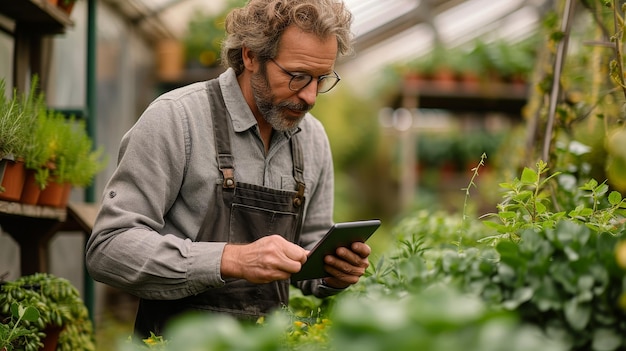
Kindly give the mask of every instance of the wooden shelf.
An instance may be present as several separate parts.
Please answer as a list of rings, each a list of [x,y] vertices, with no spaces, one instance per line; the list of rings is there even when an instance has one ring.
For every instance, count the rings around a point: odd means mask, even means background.
[[[517,84],[505,82],[479,82],[467,83],[455,81],[451,82],[445,82],[433,80],[422,80],[420,81],[406,81],[403,86],[401,99],[415,100],[415,104],[420,108],[442,109],[461,112],[466,111],[480,112],[495,111],[507,113],[514,115],[520,115],[523,107],[527,101],[528,86],[523,84]],[[409,101],[405,100],[405,104]]]
[[[73,22],[66,13],[56,6],[50,3],[46,0],[2,0],[0,3],[0,13],[20,24],[23,28],[21,29],[32,33],[47,34],[55,34],[64,33],[67,27],[73,26]]]
[[[67,208],[61,208],[27,205],[16,202],[0,201],[0,227],[16,241],[20,247],[21,274],[25,275],[48,271],[48,247],[50,241],[58,231],[78,231],[87,236],[91,233],[99,207],[95,204],[77,203],[69,203]]]
[[[65,221],[67,213],[66,209],[41,206],[29,205],[16,202],[0,201],[0,216],[9,216],[50,219],[60,221]]]

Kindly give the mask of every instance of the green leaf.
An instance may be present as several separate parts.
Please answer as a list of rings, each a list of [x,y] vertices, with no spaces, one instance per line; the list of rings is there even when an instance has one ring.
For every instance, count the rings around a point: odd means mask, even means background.
[[[578,261],[580,257],[578,253],[578,252],[571,247],[570,246],[566,246],[565,248],[564,246],[564,251],[569,261]]]
[[[500,233],[505,233],[508,231],[508,227],[504,225],[490,221],[484,221],[483,224],[488,227],[494,229]]]
[[[503,219],[508,219],[515,218],[517,214],[515,212],[509,211],[503,211],[498,213],[498,216]]]
[[[27,321],[34,322],[38,320],[40,316],[39,312],[35,307],[31,306],[27,306],[24,310],[23,316],[22,318]]]
[[[593,334],[592,349],[595,351],[610,351],[618,349],[621,344],[621,337],[615,330],[609,329],[596,329]]]
[[[540,202],[537,202],[535,206],[536,206],[536,210],[538,214],[542,214],[546,213],[547,209],[547,207]]]
[[[587,190],[592,191],[598,184],[596,180],[594,179],[590,179],[589,181],[579,188],[582,190]]]
[[[587,304],[580,304],[576,299],[572,299],[565,302],[564,307],[564,311],[565,317],[570,326],[575,330],[580,331],[584,329],[588,324],[590,319],[591,313],[591,307]]]
[[[580,291],[591,291],[594,286],[595,282],[595,280],[593,276],[589,275],[580,275],[578,279],[578,287]]]
[[[521,259],[519,253],[519,249],[518,245],[513,243],[509,241],[502,241],[497,244],[496,249],[500,253],[502,261],[509,263],[513,263],[513,268]]]
[[[622,197],[620,193],[616,191],[612,191],[609,195],[608,199],[610,204],[612,205],[616,205],[620,203],[622,201]]]
[[[554,283],[550,278],[544,277],[541,283],[535,292],[533,299],[539,310],[544,312],[552,309],[559,310],[562,303]]]
[[[521,178],[521,182],[529,184],[533,184],[537,182],[539,178],[538,174],[533,170],[529,168],[525,167],[522,173]]]
[[[597,196],[599,197],[604,195],[609,189],[608,185],[604,183],[602,183],[595,189],[596,195]]]
[[[514,196],[513,199],[519,202],[523,202],[523,201],[532,197],[533,193],[532,191],[526,190],[527,191],[522,191]]]

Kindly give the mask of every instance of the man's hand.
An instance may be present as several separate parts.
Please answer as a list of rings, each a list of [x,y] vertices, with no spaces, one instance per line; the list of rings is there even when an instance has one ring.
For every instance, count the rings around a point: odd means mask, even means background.
[[[326,255],[324,259],[325,265],[325,270],[332,276],[325,279],[325,284],[334,288],[345,288],[358,282],[359,278],[364,274],[369,265],[368,257],[371,253],[371,249],[367,244],[359,242],[354,242],[350,248],[343,247],[337,248],[335,255]]]
[[[291,274],[299,271],[302,265],[307,259],[307,251],[301,247],[288,241],[279,235],[271,235],[259,239],[249,244],[227,244],[224,249],[221,262],[221,274],[223,278],[241,278],[253,283],[267,283],[278,280],[288,279]]]

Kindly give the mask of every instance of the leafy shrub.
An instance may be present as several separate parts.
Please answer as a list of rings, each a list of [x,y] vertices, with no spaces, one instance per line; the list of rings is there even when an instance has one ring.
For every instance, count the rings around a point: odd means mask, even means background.
[[[421,211],[405,219],[395,227],[396,244],[373,263],[357,285],[329,300],[318,300],[294,294],[291,308],[279,311],[258,325],[243,325],[214,316],[181,324],[156,345],[168,348],[176,341],[176,349],[198,349],[247,350],[255,344],[263,350],[417,350],[616,350],[625,348],[626,316],[621,306],[626,306],[623,282],[626,262],[625,220],[626,200],[602,183],[591,180],[554,198],[549,191],[563,181],[561,173],[548,174],[548,166],[539,161],[535,169],[525,168],[520,178],[501,185],[505,192],[497,212],[480,221],[469,220],[467,216]],[[566,195],[570,200],[557,203],[552,200]],[[224,323],[222,328],[212,323]],[[616,260],[616,251],[621,261]]]
[[[2,320],[11,316],[10,306],[17,304],[25,307],[34,307],[39,313],[38,318],[32,320],[22,320],[23,326],[32,332],[25,336],[27,350],[38,350],[47,327],[62,327],[56,350],[62,351],[95,350],[95,340],[92,323],[89,318],[88,311],[82,300],[78,291],[68,280],[45,273],[37,273],[21,277],[14,281],[3,282],[0,286],[0,316]]]

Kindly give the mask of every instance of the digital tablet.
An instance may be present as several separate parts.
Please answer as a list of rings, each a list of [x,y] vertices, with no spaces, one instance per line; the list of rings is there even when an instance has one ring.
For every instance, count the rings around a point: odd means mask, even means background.
[[[307,260],[299,272],[292,274],[291,280],[296,281],[314,279],[328,277],[329,275],[324,269],[324,256],[335,253],[336,249],[340,247],[347,247],[356,241],[365,242],[378,228],[381,224],[381,221],[377,219],[369,220],[349,222],[335,223],[330,229],[309,253]]]

